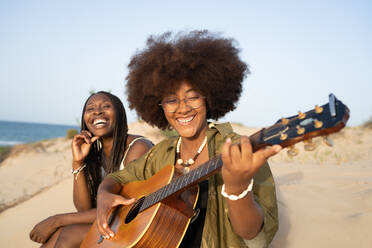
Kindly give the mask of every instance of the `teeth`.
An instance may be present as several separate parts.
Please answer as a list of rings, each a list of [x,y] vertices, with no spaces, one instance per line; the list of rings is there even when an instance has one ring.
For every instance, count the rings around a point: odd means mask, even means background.
[[[179,118],[178,117],[177,121],[183,124],[189,122],[193,120],[194,116],[193,116],[186,118],[181,118],[183,119]]]
[[[103,119],[98,119],[94,120],[93,124],[95,125],[100,124],[105,124],[107,121]]]

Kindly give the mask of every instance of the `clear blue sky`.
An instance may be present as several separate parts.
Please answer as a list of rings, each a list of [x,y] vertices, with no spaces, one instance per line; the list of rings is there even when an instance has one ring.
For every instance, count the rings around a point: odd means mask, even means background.
[[[352,109],[349,125],[360,125],[372,116],[372,1],[349,0],[317,1],[199,1],[70,1],[2,0],[0,6],[0,120],[10,120],[47,123],[74,124],[80,118],[82,106],[90,90],[109,90],[120,97],[128,109],[124,92],[124,83],[129,60],[136,50],[144,47],[146,38],[150,35],[171,31],[202,29],[221,32],[227,37],[234,37],[239,43],[243,60],[249,63],[252,73],[244,82],[244,92],[236,110],[223,119],[258,127],[270,125],[280,117],[296,114],[298,110],[307,111],[317,104],[325,104],[331,91]],[[128,117],[129,122],[136,121],[136,114],[128,110]]]

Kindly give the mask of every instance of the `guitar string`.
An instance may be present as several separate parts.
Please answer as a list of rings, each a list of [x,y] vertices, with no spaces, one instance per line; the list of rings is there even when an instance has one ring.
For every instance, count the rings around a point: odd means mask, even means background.
[[[190,171],[190,173],[184,175],[171,182],[171,183],[164,186],[158,190],[146,196],[140,209],[142,211],[153,205],[158,202],[159,202],[172,194],[194,182],[194,177],[198,179],[206,175],[221,166],[222,166],[222,161],[221,164],[217,163],[221,160],[220,156],[216,156],[202,166],[201,166],[194,170]]]
[[[183,187],[188,184],[188,179],[195,174],[194,172],[189,174],[188,174],[175,180],[169,184],[163,187],[157,191],[147,196],[145,201],[143,205],[143,209],[145,209],[154,204],[160,201]]]

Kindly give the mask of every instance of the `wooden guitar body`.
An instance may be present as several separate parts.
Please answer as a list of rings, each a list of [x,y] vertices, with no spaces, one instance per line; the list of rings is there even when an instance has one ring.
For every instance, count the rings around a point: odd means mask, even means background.
[[[126,224],[126,217],[131,215],[130,211],[133,210],[136,203],[126,206],[120,206],[114,219],[111,225],[112,230],[117,234],[112,239],[104,240],[99,245],[98,242],[100,236],[95,221],[80,247],[86,248],[127,247],[178,247],[182,240],[188,226],[191,218],[194,214],[194,209],[198,194],[198,186],[194,186],[181,194],[176,194],[169,197],[139,213],[130,221]],[[174,170],[173,166],[168,165],[148,180],[131,182],[123,186],[121,193],[124,197],[140,199],[140,198],[158,190],[169,183],[173,179]]]

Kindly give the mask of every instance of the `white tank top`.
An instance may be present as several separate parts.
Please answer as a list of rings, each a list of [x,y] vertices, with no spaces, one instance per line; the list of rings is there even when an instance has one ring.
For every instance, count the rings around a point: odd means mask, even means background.
[[[146,138],[141,136],[139,137],[138,137],[132,140],[128,146],[124,154],[122,161],[120,165],[119,170],[122,170],[124,167],[124,162],[128,153],[128,152],[133,145],[137,140],[145,139]],[[103,167],[101,165],[101,169],[102,179],[103,181],[103,179],[107,174]]]

